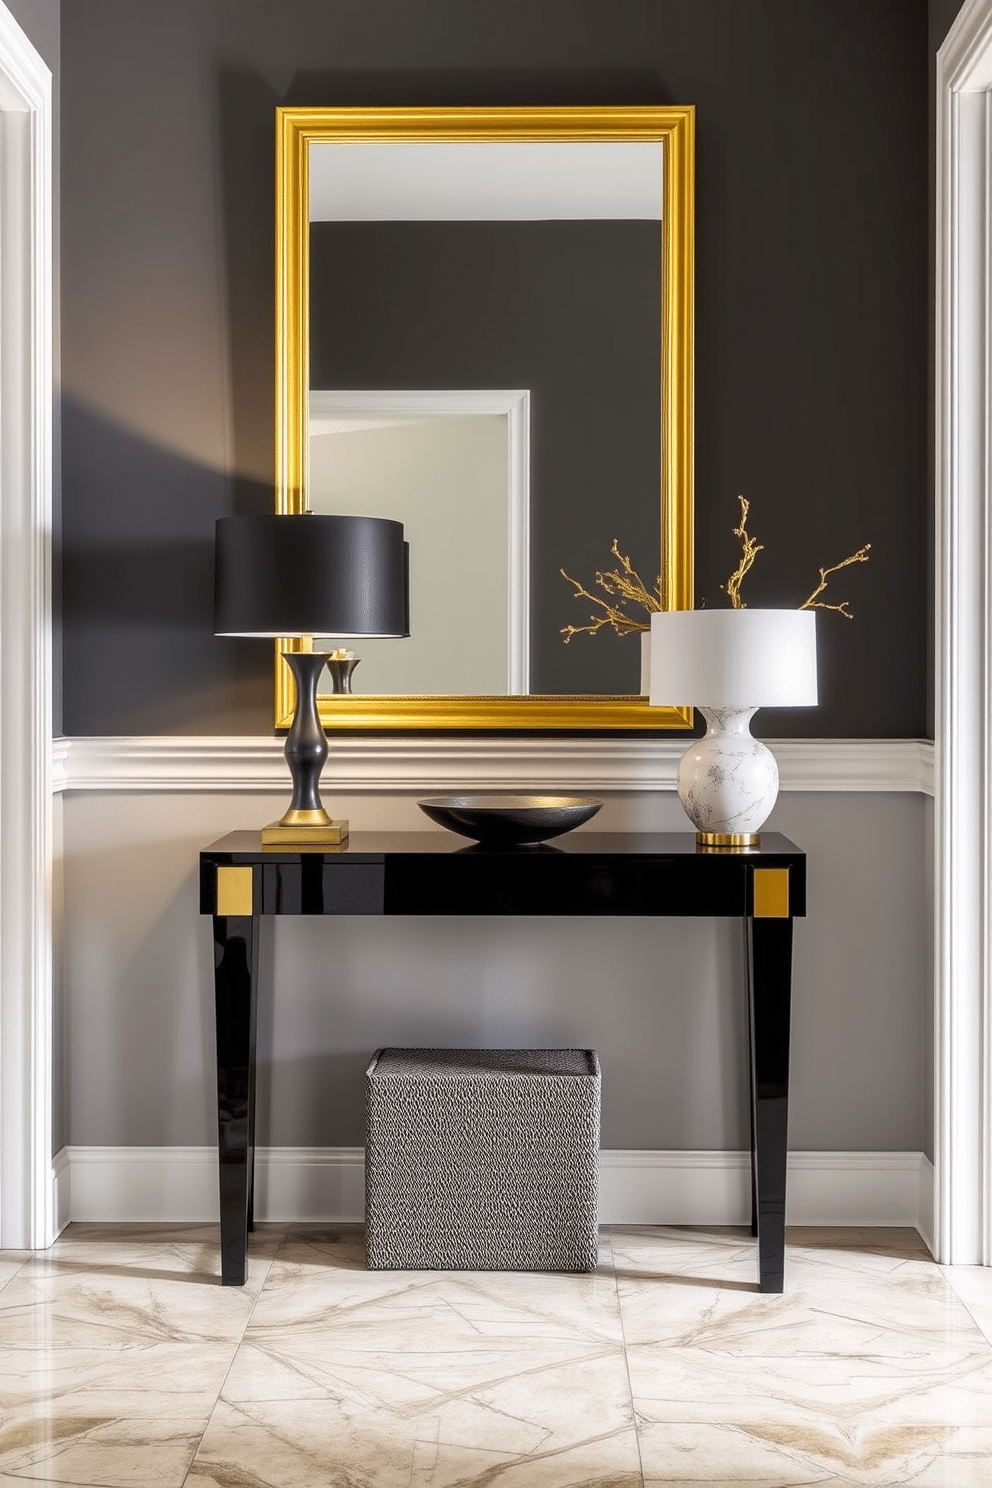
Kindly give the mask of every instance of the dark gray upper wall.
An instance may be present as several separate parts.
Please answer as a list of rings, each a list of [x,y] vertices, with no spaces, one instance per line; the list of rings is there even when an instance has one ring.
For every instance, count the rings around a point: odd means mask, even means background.
[[[7,7],[53,73],[53,79],[57,79],[59,69],[60,49],[60,22],[61,0],[3,0]]]
[[[269,732],[272,723],[269,648],[211,637],[210,546],[214,517],[271,503],[273,375],[273,108],[280,103],[693,102],[697,107],[697,595],[713,598],[736,562],[736,492],[752,499],[752,530],[765,545],[748,594],[750,603],[798,603],[825,565],[871,540],[872,564],[840,575],[835,594],[851,596],[856,621],[822,617],[820,708],[761,717],[763,733],[913,737],[925,731],[928,477],[926,463],[926,142],[927,10],[918,0],[505,0],[327,0],[175,0],[153,7],[122,0],[65,0],[62,8],[65,732]]]
[[[934,57],[962,7],[963,0],[928,0],[928,26],[930,50]]]

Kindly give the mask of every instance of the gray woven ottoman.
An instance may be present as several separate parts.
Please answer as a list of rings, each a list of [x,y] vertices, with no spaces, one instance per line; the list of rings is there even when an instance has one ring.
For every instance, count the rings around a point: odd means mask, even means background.
[[[601,1069],[594,1050],[562,1050],[389,1049],[376,1052],[366,1072],[366,1247],[369,1268],[589,1271],[597,1265],[597,1207]]]

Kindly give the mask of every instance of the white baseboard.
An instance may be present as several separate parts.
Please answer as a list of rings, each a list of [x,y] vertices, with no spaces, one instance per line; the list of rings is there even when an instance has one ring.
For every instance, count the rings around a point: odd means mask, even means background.
[[[59,1229],[70,1221],[119,1222],[172,1222],[215,1221],[218,1216],[217,1152],[213,1147],[66,1147],[52,1165]],[[749,1158],[744,1152],[605,1150],[601,1153],[599,1213],[601,1224],[743,1224],[749,1220]],[[916,1227],[928,1242],[932,1233],[933,1168],[919,1152],[794,1152],[789,1155],[788,1221],[795,1224]],[[265,1148],[256,1153],[255,1215],[261,1221],[359,1221],[364,1209],[364,1157],[362,1148]]]

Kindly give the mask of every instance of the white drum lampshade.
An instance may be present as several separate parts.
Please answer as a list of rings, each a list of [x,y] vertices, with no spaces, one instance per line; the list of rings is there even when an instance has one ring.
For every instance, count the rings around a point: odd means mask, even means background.
[[[772,752],[750,735],[750,719],[759,706],[797,707],[817,704],[815,613],[811,610],[731,609],[663,612],[651,616],[649,703],[658,706],[698,706],[708,722],[705,737],[693,741],[679,765],[678,794],[703,846],[742,847],[758,845],[760,828],[770,813],[778,794],[778,771]]]

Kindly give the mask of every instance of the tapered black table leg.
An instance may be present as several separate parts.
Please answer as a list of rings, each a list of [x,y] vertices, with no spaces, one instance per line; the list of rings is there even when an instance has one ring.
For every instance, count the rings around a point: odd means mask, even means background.
[[[745,922],[750,1020],[750,1059],[753,1136],[753,1163],[760,1291],[781,1292],[784,1286],[785,1211],[788,1127],[788,1098],[793,920],[788,916],[764,918],[748,918]]]
[[[249,1234],[254,1228],[255,1141],[257,1017],[258,948],[259,934],[259,917],[252,917],[252,940],[250,956],[251,975],[250,1022],[248,1079],[248,1153],[247,1228]]]
[[[751,1010],[751,953],[747,919],[744,923],[744,952],[747,1013],[748,1059],[748,1109],[750,1152],[750,1226],[752,1237],[758,1234],[757,1214],[756,1120],[755,1115],[755,1089],[753,1059],[751,1051],[753,1047],[753,1022]]]
[[[213,916],[214,944],[222,1278],[222,1285],[244,1285],[247,1269],[247,1236],[252,1220],[254,1152],[255,1045],[258,950],[258,916]]]

